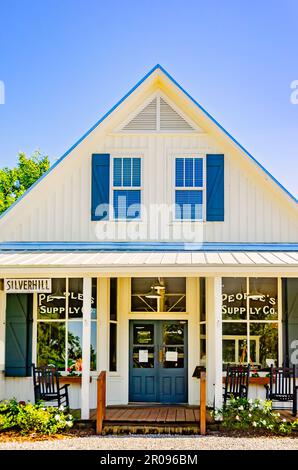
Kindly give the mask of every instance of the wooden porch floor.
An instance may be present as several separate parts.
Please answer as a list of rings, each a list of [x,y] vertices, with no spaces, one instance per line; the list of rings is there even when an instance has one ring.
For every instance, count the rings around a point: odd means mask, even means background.
[[[168,405],[136,405],[130,404],[125,406],[108,406],[106,409],[106,414],[105,423],[113,423],[117,424],[128,423],[152,423],[161,424],[166,423],[189,424],[199,424],[199,406],[178,405],[174,406]],[[287,419],[287,421],[294,421],[298,418],[293,417],[291,411],[287,409],[275,409],[275,411],[280,413],[281,417]],[[96,421],[96,409],[90,409],[90,421]],[[212,424],[213,420],[208,410],[207,409],[207,423]],[[80,410],[71,410],[75,417],[79,419],[80,415]]]
[[[117,407],[107,407],[106,414],[105,423],[146,423],[151,424],[156,423],[165,424],[169,423],[182,424],[194,424],[199,423],[199,407],[175,406],[150,406],[146,405],[142,406],[138,406],[128,405],[129,406]],[[91,412],[91,418],[95,419],[96,413]]]

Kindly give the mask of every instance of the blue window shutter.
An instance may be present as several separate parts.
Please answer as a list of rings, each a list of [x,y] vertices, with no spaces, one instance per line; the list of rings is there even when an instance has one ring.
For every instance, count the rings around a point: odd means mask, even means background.
[[[6,315],[6,329],[5,352],[5,375],[8,376],[14,377],[31,376],[32,351],[32,330],[33,318],[32,314],[33,310],[33,297],[29,294],[7,294]]]
[[[91,220],[95,221],[100,220],[109,220],[109,204],[110,182],[110,154],[92,154],[92,185],[91,208]]]
[[[208,154],[207,157],[207,218],[206,216],[207,221],[224,221],[224,154]]]

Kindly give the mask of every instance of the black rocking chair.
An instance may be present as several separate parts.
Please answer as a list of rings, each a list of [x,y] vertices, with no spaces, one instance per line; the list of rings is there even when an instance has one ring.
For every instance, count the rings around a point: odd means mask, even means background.
[[[250,366],[244,366],[240,365],[236,366],[230,366],[228,363],[226,373],[224,391],[223,398],[225,407],[227,400],[233,396],[235,398],[248,398],[249,379],[250,371]]]
[[[296,377],[295,364],[294,366],[290,368],[284,367],[278,367],[276,368],[272,366],[270,372],[270,383],[265,385],[266,391],[266,399],[270,400],[274,400],[282,402],[293,401],[292,412],[295,417],[297,413],[297,403],[298,385],[296,385]]]
[[[59,381],[59,375],[57,367],[47,366],[36,367],[33,363],[33,375],[34,391],[35,403],[42,401],[49,402],[53,401],[57,402],[57,406],[64,405],[68,410],[69,406],[69,401],[68,390],[69,384],[64,385],[60,388]]]

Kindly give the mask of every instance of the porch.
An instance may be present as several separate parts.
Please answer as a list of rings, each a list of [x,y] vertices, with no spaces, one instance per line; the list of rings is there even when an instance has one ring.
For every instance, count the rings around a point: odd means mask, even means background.
[[[126,406],[108,406],[106,409],[106,415],[103,422],[102,435],[114,434],[200,434],[200,407],[187,405],[176,405],[178,406],[149,404],[143,405],[130,404]],[[219,429],[219,424],[215,422],[211,415],[209,409],[206,412],[206,425],[207,431]],[[285,419],[289,422],[293,422],[296,418],[292,416],[291,411],[283,409],[275,410],[280,413],[281,419]],[[91,409],[89,422],[91,426],[96,426],[97,409]],[[71,411],[78,419],[80,415],[80,409]]]
[[[107,406],[105,413],[105,417],[102,423],[101,435],[112,434],[200,434],[200,409],[198,406],[180,405],[134,404],[129,404],[125,406]],[[90,409],[90,421],[83,420],[80,422],[96,426],[98,409]],[[206,417],[207,427],[217,427],[208,410]],[[71,411],[78,418],[80,415],[80,409]]]
[[[131,402],[187,403],[196,409],[200,399],[200,380],[194,375],[197,365],[207,367],[206,402],[209,407],[222,408],[222,376],[225,363],[252,363],[259,377],[251,377],[249,398],[265,398],[264,384],[269,362],[277,364],[291,359],[296,335],[296,322],[297,310],[294,303],[297,287],[297,252],[284,253],[250,252],[245,254],[238,252],[201,252],[167,253],[169,252],[131,253],[40,253],[36,255],[21,253],[0,255],[0,263],[4,263],[3,275],[6,279],[42,278],[52,282],[51,291],[20,294],[4,290],[0,291],[0,321],[7,326],[0,329],[0,364],[5,372],[0,378],[0,394],[2,398],[14,396],[21,400],[32,400],[32,379],[27,371],[32,361],[38,364],[56,364],[61,372],[61,380],[73,381],[70,388],[70,406],[75,409],[80,407],[83,420],[89,418],[89,410],[96,408],[96,378],[100,370],[107,370],[107,406],[124,406]],[[14,340],[7,325],[14,326],[16,311],[14,299],[18,295],[26,296],[26,327],[30,334],[20,338],[27,354],[19,358],[22,362],[22,369],[16,372]],[[80,372],[81,377],[67,377],[68,370]],[[176,407],[175,422],[181,414],[181,407]],[[136,420],[152,415],[145,410]],[[174,412],[168,412],[165,420],[170,419]],[[24,313],[20,308],[19,317],[23,321]],[[161,419],[162,412],[158,411],[156,419]],[[170,385],[175,382],[176,388]]]

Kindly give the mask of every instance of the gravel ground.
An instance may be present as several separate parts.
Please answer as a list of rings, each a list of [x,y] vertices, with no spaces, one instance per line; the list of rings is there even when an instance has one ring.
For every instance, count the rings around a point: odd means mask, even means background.
[[[131,435],[123,437],[115,436],[108,436],[104,437],[98,436],[78,437],[67,439],[30,442],[6,442],[0,443],[0,450],[8,450],[12,449],[17,450],[92,450],[192,450],[260,450],[298,450],[298,438],[260,437],[244,438],[240,438],[221,436],[216,435],[183,437],[179,436],[160,436],[156,435],[138,436]]]

